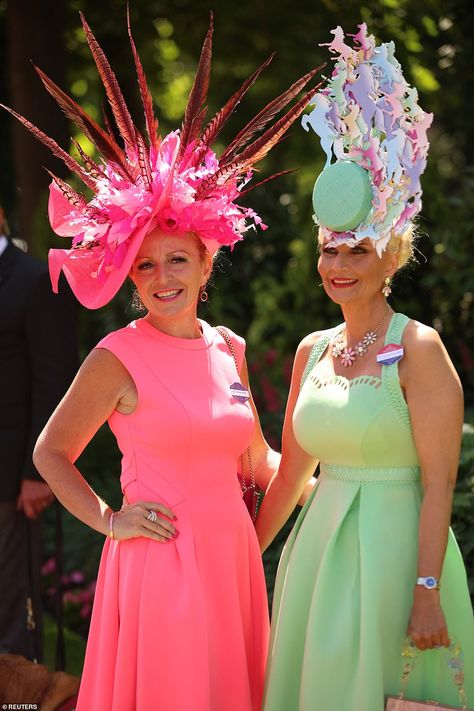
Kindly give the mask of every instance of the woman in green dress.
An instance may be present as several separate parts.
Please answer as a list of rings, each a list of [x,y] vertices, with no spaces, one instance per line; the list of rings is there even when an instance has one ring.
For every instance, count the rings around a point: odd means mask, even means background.
[[[350,53],[341,29],[336,30],[333,45],[341,56],[323,97],[338,112],[354,112],[356,90],[343,94],[339,104],[334,99],[339,72],[344,70],[351,87],[362,77],[372,86],[378,107],[388,97],[400,100],[398,119],[371,116],[363,98],[358,106],[370,126],[360,141],[360,125],[347,130],[345,149],[352,159],[328,165],[316,183],[313,202],[319,227],[319,271],[326,294],[341,307],[344,322],[336,328],[307,335],[297,349],[284,427],[281,467],[268,487],[256,524],[262,550],[267,547],[290,514],[319,462],[320,474],[283,551],[276,582],[264,711],[383,711],[386,697],[400,693],[403,668],[402,650],[408,633],[418,654],[406,686],[406,698],[474,708],[474,620],[463,562],[449,524],[464,419],[461,384],[437,331],[392,310],[387,302],[392,278],[411,256],[413,244],[412,216],[421,208],[419,179],[428,146],[424,130],[431,120],[414,101],[390,46],[377,47],[362,25]],[[403,130],[411,146],[399,166],[388,167],[390,131]],[[449,647],[453,639],[463,651],[464,682],[459,673],[455,683]],[[380,57],[391,58],[392,83],[383,80]],[[377,137],[379,152],[363,162],[374,143]],[[308,121],[322,137],[323,131],[315,116]],[[366,200],[366,177],[370,187],[368,206]]]

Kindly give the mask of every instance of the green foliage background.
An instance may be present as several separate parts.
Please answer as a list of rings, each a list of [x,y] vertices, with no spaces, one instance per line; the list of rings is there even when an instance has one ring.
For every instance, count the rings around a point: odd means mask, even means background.
[[[347,33],[355,31],[357,24],[364,20],[380,41],[394,40],[407,80],[418,85],[422,107],[435,113],[428,168],[423,178],[424,208],[419,223],[418,263],[397,279],[392,300],[393,308],[438,328],[463,380],[469,407],[474,405],[472,300],[474,288],[474,265],[471,256],[474,219],[474,172],[472,122],[474,97],[472,64],[474,5],[470,0],[315,0],[296,3],[256,0],[232,3],[222,0],[195,2],[191,0],[133,0],[131,8],[132,29],[153,93],[163,134],[179,126],[208,21],[208,12],[212,7],[215,17],[214,60],[208,111],[215,112],[272,50],[278,51],[275,61],[239,107],[222,139],[221,146],[256,112],[296,78],[327,59],[327,49],[318,45],[331,39],[330,30],[340,23]],[[261,166],[262,175],[295,167],[297,172],[257,189],[248,200],[270,227],[264,234],[249,234],[244,243],[219,260],[204,317],[214,324],[224,323],[246,337],[253,389],[268,439],[278,446],[293,353],[300,339],[309,331],[330,326],[339,320],[338,310],[323,295],[316,271],[315,235],[311,219],[310,189],[324,162],[316,138],[295,126],[286,139]],[[69,92],[98,118],[103,97],[76,13],[82,8],[118,75],[138,124],[141,120],[130,52],[126,41],[125,0],[69,0],[63,36],[46,39],[66,43]],[[474,435],[466,435],[453,521],[470,568],[472,590],[474,553]],[[113,504],[119,502],[119,464],[110,434],[103,430],[82,458],[84,471]],[[127,286],[113,304],[100,311],[81,315],[81,345],[84,355],[107,332],[132,320]],[[68,520],[67,554],[71,564],[83,566],[91,576],[96,568],[100,538]],[[51,243],[58,243],[47,226],[44,209],[36,218],[35,252],[43,257]],[[15,212],[14,197],[11,188],[11,156],[6,150],[0,188],[11,214]],[[270,586],[283,534],[265,558]],[[0,33],[4,31],[5,2],[0,5]],[[0,87],[6,91],[5,75],[0,73]],[[1,116],[0,128],[7,127],[7,119]]]

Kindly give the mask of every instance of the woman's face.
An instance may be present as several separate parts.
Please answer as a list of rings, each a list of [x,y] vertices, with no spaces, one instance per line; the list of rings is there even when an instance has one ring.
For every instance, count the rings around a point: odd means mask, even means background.
[[[385,277],[392,277],[397,267],[397,255],[386,251],[380,258],[370,240],[366,239],[352,247],[345,244],[335,246],[321,245],[321,251],[318,263],[318,270],[321,277],[325,291],[332,300],[341,305],[355,301],[369,302],[374,298],[381,295],[381,291]]]
[[[212,271],[212,259],[207,250],[203,256],[201,243],[195,235],[172,236],[156,230],[145,237],[133,264],[130,275],[137,289],[140,299],[151,317],[159,320],[178,319],[187,315],[195,316],[200,287],[204,286]]]

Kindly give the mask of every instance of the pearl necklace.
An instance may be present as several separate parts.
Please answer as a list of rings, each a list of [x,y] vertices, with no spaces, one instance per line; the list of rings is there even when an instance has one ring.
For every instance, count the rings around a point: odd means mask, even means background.
[[[344,343],[344,337],[346,329],[345,324],[342,331],[333,338],[331,345],[332,356],[336,359],[340,357],[344,367],[352,366],[356,359],[365,355],[371,345],[375,343],[377,339],[377,332],[384,324],[390,313],[390,308],[389,308],[380,323],[372,330],[368,331],[358,343],[353,348]]]

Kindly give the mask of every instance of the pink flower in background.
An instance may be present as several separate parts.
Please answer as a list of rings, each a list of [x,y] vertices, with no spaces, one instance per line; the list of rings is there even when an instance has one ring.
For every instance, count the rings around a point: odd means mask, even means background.
[[[271,366],[275,364],[278,354],[277,350],[275,349],[271,349],[265,352],[265,361],[268,366]]]
[[[92,608],[91,604],[87,603],[81,607],[81,608],[79,613],[81,617],[81,618],[86,619],[90,618]]]
[[[55,571],[56,567],[56,562],[54,558],[55,557],[50,557],[43,565],[41,569],[41,573],[43,576],[47,576],[51,574]]]
[[[262,392],[264,399],[264,406],[268,412],[273,413],[280,411],[282,406],[281,399],[278,391],[268,378],[267,376],[263,375],[261,377],[261,384]]]
[[[87,580],[85,575],[81,570],[75,569],[65,573],[61,577],[61,586],[65,623],[69,627],[82,634],[87,635],[96,585],[96,580]],[[49,584],[51,580],[56,568],[56,560],[51,556],[42,567],[42,573],[48,585],[45,589],[44,595],[50,602],[46,605],[51,608],[52,602],[57,593],[57,586]]]
[[[70,590],[63,593],[63,600],[64,604],[68,604],[68,603],[76,605],[80,603],[80,597],[78,593]]]
[[[70,582],[77,585],[79,584],[83,584],[85,581],[85,577],[82,571],[77,570],[73,570],[69,575]]]

